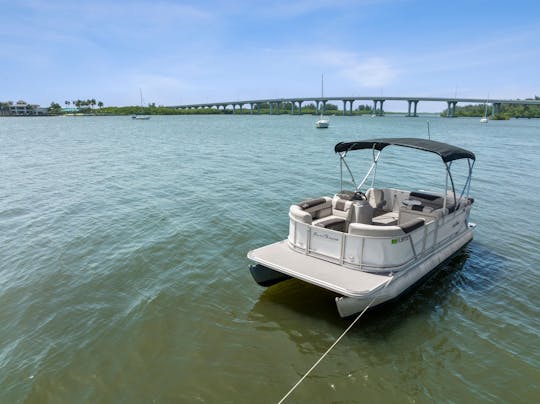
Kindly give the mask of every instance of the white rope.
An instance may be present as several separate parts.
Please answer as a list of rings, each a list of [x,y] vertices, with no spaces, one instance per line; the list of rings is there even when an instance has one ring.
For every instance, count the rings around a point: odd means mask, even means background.
[[[349,326],[337,339],[328,349],[303,376],[286,394],[277,404],[282,404],[287,397],[292,393],[311,372],[339,342],[345,335],[355,324],[362,316],[368,309],[375,300],[375,296],[366,307],[355,319]],[[390,278],[386,283],[383,289],[387,287],[390,282],[391,282],[392,278]]]

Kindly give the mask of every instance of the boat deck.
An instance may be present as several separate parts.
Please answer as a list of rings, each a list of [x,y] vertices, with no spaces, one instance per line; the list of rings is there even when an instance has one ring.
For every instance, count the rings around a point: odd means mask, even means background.
[[[287,239],[279,242],[253,250],[248,253],[248,258],[266,267],[349,297],[364,297],[383,287],[393,277],[386,275],[378,275],[351,269],[292,250],[287,243]]]

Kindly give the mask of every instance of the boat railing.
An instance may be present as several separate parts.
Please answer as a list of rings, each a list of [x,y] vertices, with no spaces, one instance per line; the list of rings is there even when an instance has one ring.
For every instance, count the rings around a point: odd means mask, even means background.
[[[290,214],[290,224],[288,242],[290,247],[307,255],[322,259],[355,269],[370,272],[395,272],[405,268],[409,264],[429,254],[440,245],[462,229],[454,224],[464,221],[462,217],[465,213],[461,210],[453,213],[440,220],[434,220],[424,224],[407,233],[397,226],[349,225],[349,233],[316,226],[312,224],[303,222]],[[377,231],[362,231],[363,228]]]

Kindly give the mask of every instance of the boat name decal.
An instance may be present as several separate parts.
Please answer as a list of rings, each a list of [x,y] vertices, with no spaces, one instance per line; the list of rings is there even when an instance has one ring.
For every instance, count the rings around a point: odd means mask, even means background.
[[[326,233],[324,233],[322,234],[315,231],[312,234],[317,237],[323,238],[335,241],[339,241],[339,238],[337,237],[331,237],[333,236]]]

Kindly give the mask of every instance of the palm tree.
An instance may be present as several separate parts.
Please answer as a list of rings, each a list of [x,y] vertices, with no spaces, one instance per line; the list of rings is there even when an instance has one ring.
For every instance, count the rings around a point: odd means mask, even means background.
[[[100,109],[104,106],[103,102],[102,101],[98,101],[98,103],[97,104]]]

